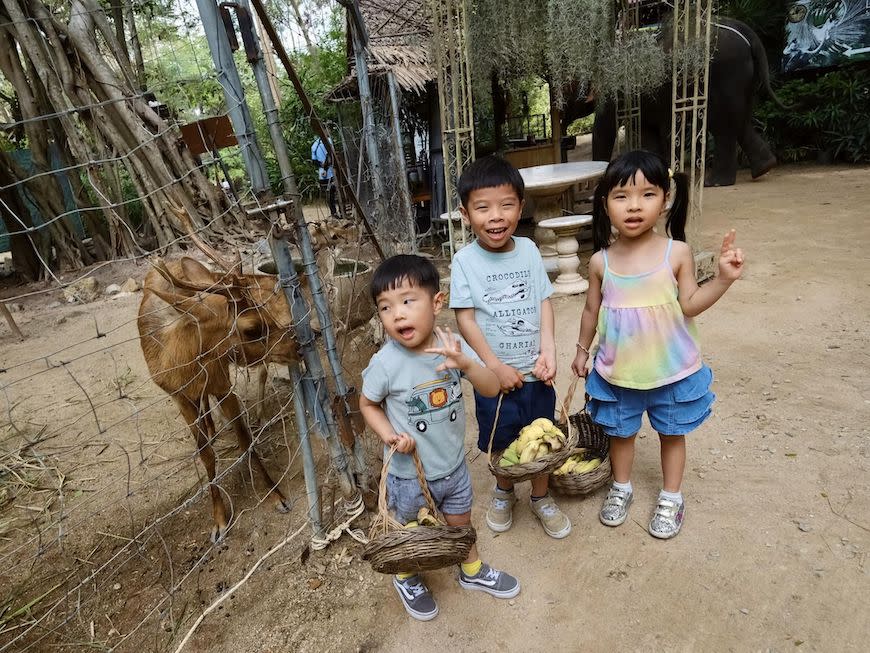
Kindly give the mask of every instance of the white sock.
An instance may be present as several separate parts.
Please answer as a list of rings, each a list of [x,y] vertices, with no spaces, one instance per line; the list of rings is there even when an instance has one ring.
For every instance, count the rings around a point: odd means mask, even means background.
[[[662,498],[664,498],[679,504],[683,503],[683,497],[681,492],[673,492],[665,491],[663,488],[658,495]]]
[[[613,488],[620,490],[624,492],[631,493],[633,490],[632,486],[631,481],[625,482],[627,483],[622,483],[614,481],[612,485]]]

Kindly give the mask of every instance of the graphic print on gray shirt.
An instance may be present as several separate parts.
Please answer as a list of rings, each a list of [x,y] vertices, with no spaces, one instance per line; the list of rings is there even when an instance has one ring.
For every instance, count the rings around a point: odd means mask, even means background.
[[[383,404],[387,416],[396,433],[407,433],[414,438],[427,480],[433,481],[444,477],[456,470],[463,461],[466,423],[459,371],[454,369],[438,372],[434,369],[446,360],[439,354],[414,353],[393,340],[389,340],[372,358],[368,366],[363,372],[362,394],[372,402]],[[395,453],[391,460],[389,472],[401,478],[416,478],[417,474],[411,456]],[[463,353],[477,363],[481,360],[463,339],[459,338]]]
[[[476,241],[460,250],[454,257],[451,271],[450,308],[474,308],[476,321],[488,344],[500,361],[524,372],[527,380],[534,380],[530,373],[540,353],[540,304],[551,295],[553,290],[536,245],[528,238],[514,237],[515,248],[509,252],[490,252],[482,248]]]

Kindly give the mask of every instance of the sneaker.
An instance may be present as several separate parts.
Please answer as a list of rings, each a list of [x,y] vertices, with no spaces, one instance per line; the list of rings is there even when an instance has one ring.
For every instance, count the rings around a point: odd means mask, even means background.
[[[423,582],[419,575],[415,575],[402,580],[394,576],[393,583],[407,612],[414,618],[421,621],[427,621],[433,619],[438,613],[438,608],[429,590]]]
[[[551,496],[547,496],[537,501],[533,500],[530,501],[531,509],[540,521],[546,533],[551,537],[558,539],[566,537],[571,531],[571,523],[567,516],[560,510]]]
[[[485,563],[483,563],[478,573],[473,576],[465,575],[460,565],[459,584],[466,589],[483,591],[497,598],[508,599],[515,597],[520,592],[520,585],[518,580],[505,572],[494,569]]]
[[[685,509],[685,502],[678,503],[660,496],[658,499],[655,511],[649,525],[649,533],[653,536],[660,539],[669,539],[676,536],[679,532],[684,519]]]
[[[633,492],[622,490],[611,486],[600,512],[599,516],[602,523],[609,526],[619,526],[626,520],[629,507],[633,499]]]
[[[486,515],[486,522],[488,527],[493,531],[499,533],[504,532],[511,528],[512,524],[512,511],[513,505],[516,501],[516,497],[513,491],[505,491],[497,488],[493,494]]]

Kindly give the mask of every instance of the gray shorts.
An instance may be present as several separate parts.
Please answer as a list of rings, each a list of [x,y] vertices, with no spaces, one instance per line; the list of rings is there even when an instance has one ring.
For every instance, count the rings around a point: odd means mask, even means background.
[[[471,510],[473,495],[470,476],[467,465],[463,459],[462,464],[448,476],[428,482],[430,492],[436,505],[441,512],[448,515],[457,515],[466,513]],[[388,506],[395,514],[398,521],[405,523],[416,519],[418,510],[426,504],[417,478],[407,479],[388,474],[387,481]]]

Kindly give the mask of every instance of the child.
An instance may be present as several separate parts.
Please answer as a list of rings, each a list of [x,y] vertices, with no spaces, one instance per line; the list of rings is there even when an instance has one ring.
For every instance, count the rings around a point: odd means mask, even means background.
[[[418,256],[400,255],[385,260],[375,271],[370,289],[381,321],[390,338],[364,370],[360,408],[367,424],[384,441],[385,450],[394,445],[397,449],[390,463],[387,485],[388,499],[399,520],[410,527],[415,526],[418,510],[425,505],[411,453],[416,448],[424,469],[430,492],[449,526],[470,525],[472,487],[464,456],[465,417],[459,376],[465,376],[479,393],[490,396],[498,393],[499,386],[497,376],[482,365],[466,343],[435,326],[436,317],[444,305],[438,272],[432,263]],[[481,562],[474,544],[466,560],[460,565],[459,583],[464,588],[484,591],[498,598],[513,598],[521,590],[518,580]],[[437,616],[438,608],[429,590],[418,575],[399,574],[392,580],[407,612],[416,619],[426,621]]]
[[[476,240],[455,254],[451,271],[450,307],[454,308],[460,332],[486,365],[497,374],[503,396],[492,447],[495,452],[503,451],[517,436],[520,429],[538,417],[555,418],[555,393],[551,384],[556,372],[555,355],[554,314],[549,298],[553,291],[534,241],[514,236],[523,208],[524,183],[516,168],[503,159],[491,156],[476,161],[463,172],[458,182],[462,217],[476,236]],[[548,493],[548,473],[531,480],[531,507],[548,535],[556,539],[567,537],[572,525]],[[516,500],[512,483],[499,478],[486,515],[486,523],[494,532],[504,532],[512,526],[512,508]],[[475,391],[476,413],[479,425],[478,449],[487,451],[499,400]]]
[[[695,279],[695,264],[690,247],[684,242],[688,202],[688,180],[684,174],[672,175],[658,156],[644,151],[633,151],[611,161],[595,191],[593,210],[594,253],[589,263],[589,285],[572,370],[585,378],[589,413],[610,437],[610,453],[614,481],[600,512],[601,523],[616,527],[624,522],[633,497],[631,475],[635,442],[643,411],[660,436],[663,485],[649,527],[650,534],[663,540],[678,535],[685,516],[685,504],[680,491],[685,463],[685,436],[703,423],[710,414],[715,395],[710,391],[713,373],[702,363],[693,318],[714,304],[741,275],[744,261],[742,251],[734,248],[735,233],[732,229],[724,238],[718,263],[719,277],[700,288]],[[655,233],[654,228],[667,203],[671,175],[675,186],[675,197],[665,225],[673,240]],[[592,367],[587,376],[586,366],[595,333],[600,338]],[[610,239],[614,228],[618,235],[615,240]]]

